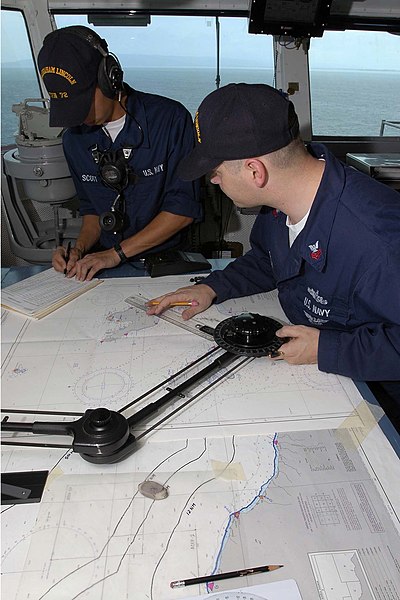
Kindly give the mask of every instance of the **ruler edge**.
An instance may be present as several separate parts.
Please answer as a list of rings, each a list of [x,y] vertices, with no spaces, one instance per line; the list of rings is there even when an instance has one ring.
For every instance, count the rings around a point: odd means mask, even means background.
[[[211,334],[201,331],[198,326],[193,324],[193,320],[191,323],[186,321],[179,322],[178,318],[173,318],[166,313],[170,313],[170,309],[168,309],[159,315],[153,315],[158,318],[166,321],[191,333],[204,338],[210,341],[215,342],[214,338]],[[143,296],[137,296],[133,295],[125,298],[125,302],[130,305],[141,310],[146,311],[145,303],[149,300]],[[143,305],[139,301],[143,301]],[[172,314],[177,315],[177,312]]]

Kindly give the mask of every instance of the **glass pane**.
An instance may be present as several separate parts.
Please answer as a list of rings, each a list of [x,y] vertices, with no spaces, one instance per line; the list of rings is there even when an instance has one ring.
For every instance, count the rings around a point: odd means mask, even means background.
[[[22,13],[2,9],[1,14],[1,130],[2,146],[9,145],[15,143],[14,135],[18,128],[18,119],[11,109],[13,104],[21,102],[27,98],[40,98],[41,94],[35,69],[25,23]]]
[[[78,24],[90,27],[107,40],[110,51],[116,54],[124,68],[124,80],[133,87],[145,92],[155,93],[175,99],[183,103],[193,115],[204,97],[216,88],[217,65],[216,56],[217,51],[215,17],[185,17],[153,16],[148,27],[96,27],[88,23],[87,17],[60,15],[56,17],[57,27],[61,27]],[[220,18],[220,86],[231,82],[266,83],[271,84],[273,79],[273,60],[272,37],[251,35],[247,33],[247,18]]]
[[[344,32],[325,32],[322,38],[312,38],[309,56],[311,88],[312,126],[314,135],[351,136],[379,136],[382,120],[400,121],[400,37],[384,32],[347,31]],[[384,136],[400,135],[400,130],[389,126],[384,126]]]

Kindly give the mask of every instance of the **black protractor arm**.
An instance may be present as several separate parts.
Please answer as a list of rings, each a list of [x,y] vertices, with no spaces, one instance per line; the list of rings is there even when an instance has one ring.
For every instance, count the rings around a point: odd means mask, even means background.
[[[159,399],[140,410],[126,420],[129,430],[134,426],[136,426],[142,421],[154,414],[174,398],[183,396],[183,392],[212,373],[228,365],[239,357],[228,352],[226,352],[202,369],[197,373]],[[123,446],[122,446],[111,455],[106,456],[98,454],[81,453],[82,458],[92,463],[99,464],[118,462],[128,456],[135,450],[136,442],[136,437],[130,432],[129,436]],[[144,432],[140,437],[142,437],[154,428],[150,427],[149,430]],[[176,414],[181,407],[172,412]],[[168,414],[166,418],[171,417]]]
[[[182,393],[196,383],[202,380],[209,374],[229,364],[239,357],[229,352],[225,352],[211,363],[202,369],[197,373],[175,388],[171,390],[161,398],[143,408],[127,419],[130,427],[136,426],[140,422],[158,411],[162,407],[176,397],[182,397]]]
[[[228,365],[239,357],[230,353],[226,352],[197,373],[156,401],[150,404],[128,418],[119,413],[104,408],[90,409],[86,411],[82,417],[74,421],[66,422],[45,422],[37,421],[32,423],[10,422],[6,417],[2,422],[1,427],[3,431],[26,432],[36,434],[59,435],[68,435],[74,437],[70,448],[89,462],[101,464],[118,462],[132,453],[135,449],[136,439],[130,432],[130,428],[155,413],[174,398],[181,397],[184,391],[212,373]],[[7,440],[2,442],[7,444]]]
[[[183,392],[213,373],[228,365],[242,355],[251,357],[271,355],[271,350],[278,348],[283,341],[275,337],[276,330],[282,327],[280,323],[268,317],[251,313],[245,313],[222,321],[213,332],[218,345],[226,351],[208,365],[156,401],[149,404],[127,419],[120,413],[148,394],[146,394],[125,406],[120,412],[111,411],[106,408],[89,409],[78,420],[67,422],[51,422],[17,423],[9,422],[7,416],[2,422],[2,430],[7,431],[27,432],[35,434],[68,435],[73,436],[72,450],[80,454],[87,461],[100,464],[120,461],[134,451],[137,438],[130,432],[132,428],[158,411],[174,398],[184,397]],[[183,407],[173,410],[174,415]],[[198,360],[205,358],[212,350]],[[13,440],[8,440],[9,445],[13,444]],[[179,374],[187,369],[183,368]],[[156,386],[152,391],[160,386]]]
[[[73,451],[80,454],[87,453],[104,456],[111,456],[123,446],[129,437],[129,428],[126,418],[115,411],[111,411],[106,408],[98,408],[96,409],[88,409],[81,418],[71,421],[52,422],[48,421],[36,421],[32,423],[18,422],[10,422],[7,418],[2,420],[1,427],[2,431],[23,432],[38,434],[72,436],[73,440],[71,447]]]

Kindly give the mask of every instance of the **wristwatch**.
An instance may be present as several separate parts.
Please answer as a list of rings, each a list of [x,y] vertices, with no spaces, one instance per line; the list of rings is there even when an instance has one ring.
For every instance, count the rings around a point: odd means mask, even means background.
[[[116,243],[113,248],[116,252],[118,255],[120,259],[120,264],[125,263],[128,259],[128,258],[125,254],[119,243]]]

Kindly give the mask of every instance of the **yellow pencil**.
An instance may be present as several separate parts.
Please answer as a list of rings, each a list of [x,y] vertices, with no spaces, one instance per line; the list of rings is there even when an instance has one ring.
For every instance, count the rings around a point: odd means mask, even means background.
[[[195,301],[178,301],[180,302],[175,302],[170,304],[169,306],[171,307],[182,306],[197,306],[199,302]],[[150,301],[146,304],[149,306],[156,306],[160,304],[160,302],[158,301]]]

